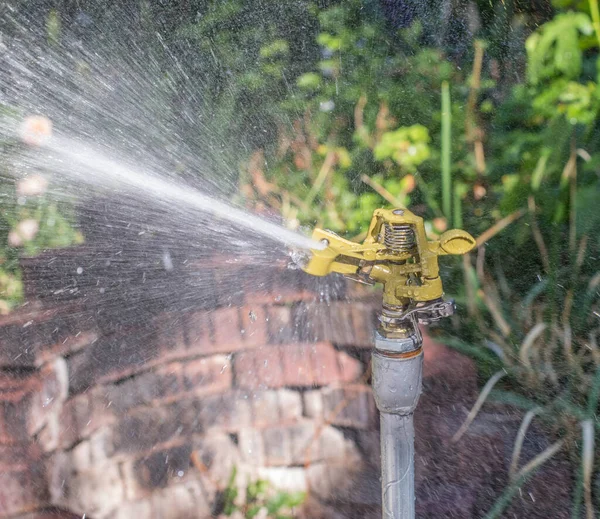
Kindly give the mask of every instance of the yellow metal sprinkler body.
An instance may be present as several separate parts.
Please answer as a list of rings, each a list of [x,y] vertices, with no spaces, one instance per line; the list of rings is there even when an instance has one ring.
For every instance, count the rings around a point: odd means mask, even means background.
[[[451,314],[453,310],[453,303],[444,303],[442,282],[439,275],[438,256],[450,254],[463,254],[475,247],[475,239],[467,232],[460,230],[450,230],[443,233],[438,240],[427,240],[423,219],[406,209],[376,209],[373,215],[366,238],[363,243],[350,242],[327,230],[315,229],[312,238],[327,245],[323,250],[312,250],[312,257],[303,269],[312,275],[321,276],[336,272],[361,282],[372,284],[379,282],[383,284],[383,299],[382,330],[385,336],[393,337],[404,332],[396,326],[414,312],[420,322],[428,323]]]
[[[313,239],[320,242],[324,248],[312,250],[312,256],[304,267],[305,271],[316,276],[323,276],[335,272],[362,282],[383,284],[383,306],[379,317],[380,325],[375,335],[372,357],[372,384],[375,401],[380,414],[382,509],[383,519],[415,519],[414,480],[414,435],[413,414],[417,406],[422,387],[423,342],[418,323],[426,324],[454,314],[454,302],[443,300],[443,288],[439,273],[438,256],[450,254],[464,254],[475,246],[475,239],[463,230],[451,230],[442,234],[438,240],[427,240],[423,219],[404,209],[383,210],[379,209],[374,212],[366,238],[362,244],[346,240],[329,231],[314,229]]]

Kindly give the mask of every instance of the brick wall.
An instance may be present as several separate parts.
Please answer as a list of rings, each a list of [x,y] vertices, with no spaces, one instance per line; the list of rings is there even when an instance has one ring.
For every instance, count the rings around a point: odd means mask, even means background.
[[[361,518],[376,510],[379,492],[375,466],[377,416],[365,373],[377,305],[369,292],[349,292],[344,283],[314,280],[297,271],[237,265],[191,266],[181,285],[197,285],[202,297],[157,305],[157,295],[125,304],[131,285],[116,291],[97,290],[94,281],[108,278],[106,262],[88,260],[99,257],[96,250],[43,256],[24,264],[30,304],[0,321],[0,517],[43,517],[43,513],[90,518],[162,518],[209,517],[218,511],[219,498],[234,465],[241,485],[254,478],[268,479],[276,488],[307,491],[307,517],[332,517],[331,507],[351,506]],[[73,276],[83,262],[86,266],[85,278]]]

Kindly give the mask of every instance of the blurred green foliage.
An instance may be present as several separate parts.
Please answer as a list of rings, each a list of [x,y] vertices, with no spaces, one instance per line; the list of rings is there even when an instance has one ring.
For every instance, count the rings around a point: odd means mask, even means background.
[[[257,517],[262,517],[272,519],[290,519],[295,516],[294,512],[305,500],[306,496],[304,492],[287,492],[274,490],[272,486],[268,481],[260,479],[248,482],[242,495],[239,490],[237,478],[238,474],[237,467],[233,466],[227,485],[223,492],[223,516],[228,517],[234,516],[246,519],[253,519]]]

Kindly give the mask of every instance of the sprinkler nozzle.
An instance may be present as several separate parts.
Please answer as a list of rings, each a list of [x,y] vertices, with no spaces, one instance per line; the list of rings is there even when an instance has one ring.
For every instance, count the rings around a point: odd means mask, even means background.
[[[383,283],[383,311],[380,320],[382,324],[381,328],[387,337],[401,336],[410,331],[405,330],[407,321],[431,322],[450,315],[455,311],[453,302],[443,300],[443,288],[439,273],[438,256],[451,254],[456,255],[467,253],[475,247],[475,239],[465,231],[457,229],[444,232],[438,240],[427,240],[423,219],[406,209],[376,209],[374,213],[365,240],[360,244],[340,237],[331,231],[315,228],[312,238],[316,241],[327,242],[327,247],[321,250],[311,250],[312,256],[303,269],[314,276],[324,276],[334,272],[342,274],[351,279],[370,284]]]

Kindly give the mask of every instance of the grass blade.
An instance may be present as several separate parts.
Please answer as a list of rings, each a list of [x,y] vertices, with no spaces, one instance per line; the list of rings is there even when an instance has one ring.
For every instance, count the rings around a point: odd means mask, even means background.
[[[441,162],[442,184],[442,210],[449,223],[452,215],[451,210],[452,186],[451,179],[451,124],[452,122],[450,92],[448,82],[444,81],[442,85],[441,130]]]
[[[582,438],[583,442],[582,447],[582,464],[583,482],[584,498],[586,510],[586,515],[587,519],[594,519],[595,515],[593,506],[591,488],[591,482],[593,471],[594,453],[595,433],[593,420],[589,419],[584,421],[581,423],[582,431]]]
[[[514,481],[517,470],[522,447],[527,431],[534,417],[541,412],[541,408],[535,408],[527,412],[524,417],[519,428],[515,441],[509,471],[509,480]]]
[[[515,482],[508,486],[489,512],[484,519],[496,519],[502,516],[505,509],[510,503],[519,490],[539,469],[543,464],[560,451],[564,444],[564,440],[559,440],[553,444],[537,456],[530,462],[517,474]]]
[[[495,385],[502,377],[506,375],[506,370],[501,370],[497,372],[487,381],[473,407],[469,413],[465,421],[454,435],[451,440],[454,444],[460,439],[468,429],[486,400],[488,395]]]

